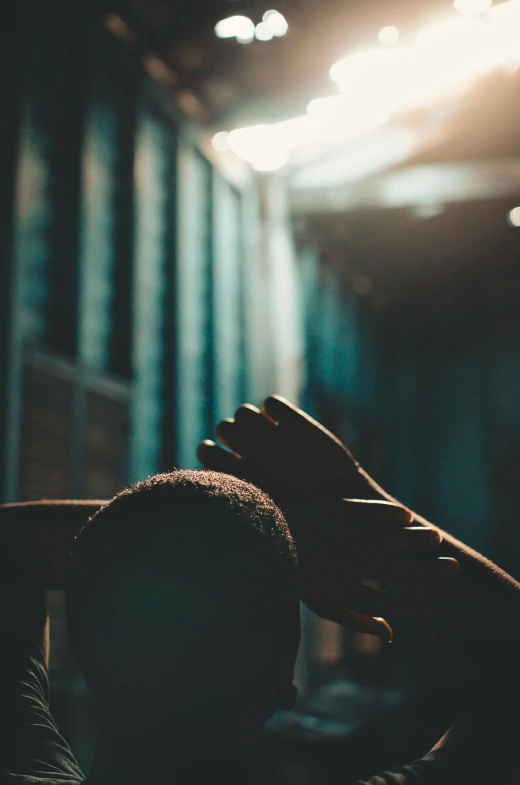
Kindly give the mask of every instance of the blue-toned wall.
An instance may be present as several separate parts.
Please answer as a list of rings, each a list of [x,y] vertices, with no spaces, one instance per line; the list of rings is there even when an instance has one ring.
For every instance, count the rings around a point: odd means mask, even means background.
[[[14,217],[2,224],[2,239],[12,244],[1,262],[10,305],[1,337],[0,351],[7,371],[1,383],[5,398],[2,485],[2,499],[26,498],[45,487],[49,495],[83,496],[113,489],[166,468],[198,466],[194,450],[201,439],[211,436],[216,421],[231,414],[245,398],[258,403],[273,390],[298,397],[301,365],[296,258],[292,248],[287,210],[280,211],[280,196],[256,181],[249,169],[236,163],[233,170],[224,169],[208,147],[206,133],[179,110],[172,92],[152,79],[141,65],[138,47],[115,36],[81,2],[70,16],[25,0],[15,33],[24,56],[20,61],[20,87],[12,116],[12,157],[16,160],[15,177],[8,192]],[[51,379],[61,378],[69,404],[48,417],[35,389],[34,365]],[[110,479],[93,481],[95,460],[101,460],[103,433],[112,440]],[[54,453],[46,455],[49,468],[44,485],[37,479],[54,432],[64,434]],[[117,429],[108,412],[120,411]]]
[[[369,297],[357,295],[340,268],[327,262],[316,248],[308,246],[301,251],[302,295],[305,316],[306,360],[303,399],[306,406],[347,442],[356,456],[392,494],[422,514],[512,570],[520,571],[520,529],[514,520],[514,490],[499,478],[505,459],[513,450],[513,472],[519,461],[520,427],[520,340],[516,318],[490,305],[455,318],[459,328],[443,325],[447,315],[440,303],[438,318],[423,318],[416,308],[407,318],[407,302],[400,303],[399,314],[375,308]]]
[[[0,315],[0,435],[0,500],[76,497],[108,498],[128,483],[174,467],[197,467],[196,443],[212,435],[217,420],[230,415],[246,399],[258,404],[272,391],[298,398],[302,363],[297,260],[293,247],[283,190],[274,191],[238,161],[225,168],[208,145],[208,134],[180,110],[170,89],[154,81],[141,63],[139,46],[114,35],[90,9],[93,4],[79,0],[69,12],[67,3],[22,0],[11,34],[16,57],[6,58],[10,71],[1,75],[10,90],[2,153],[6,178],[1,182],[0,269],[2,308]],[[87,691],[69,657],[64,630],[63,596],[50,595],[52,651],[51,670],[57,716],[85,766],[91,753],[92,738],[85,706]]]

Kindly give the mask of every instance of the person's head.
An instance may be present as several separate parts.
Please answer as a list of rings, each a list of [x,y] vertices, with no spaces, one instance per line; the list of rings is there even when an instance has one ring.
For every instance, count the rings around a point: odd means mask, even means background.
[[[199,732],[219,721],[239,724],[245,736],[257,730],[277,708],[290,708],[295,692],[291,682],[299,638],[299,616],[296,551],[282,513],[266,494],[249,484],[229,476],[211,472],[177,471],[148,479],[121,492],[88,522],[76,539],[72,556],[67,602],[71,650],[88,681],[103,735],[115,718],[137,733],[156,732],[167,716],[172,725]]]

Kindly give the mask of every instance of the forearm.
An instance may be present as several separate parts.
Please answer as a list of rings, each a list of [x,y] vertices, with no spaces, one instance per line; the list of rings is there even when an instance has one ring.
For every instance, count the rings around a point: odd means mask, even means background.
[[[494,646],[500,642],[520,642],[520,584],[507,573],[484,556],[458,540],[448,533],[441,530],[443,541],[439,548],[439,555],[456,558],[460,565],[461,571],[458,577],[450,580],[430,583],[427,588],[427,597],[437,613],[439,630],[446,634],[471,641],[488,642]],[[423,517],[415,516],[418,522],[424,524],[428,523]]]
[[[439,549],[439,556],[456,558],[461,568],[460,576],[454,579],[432,582],[427,589],[427,598],[433,606],[439,621],[439,631],[443,634],[480,642],[487,641],[492,644],[508,641],[520,641],[520,583],[491,561],[447,532],[439,529],[444,537]],[[363,498],[401,503],[389,494],[356,464],[357,474],[356,483]],[[434,525],[421,516],[414,513],[415,519],[419,524],[430,526]]]

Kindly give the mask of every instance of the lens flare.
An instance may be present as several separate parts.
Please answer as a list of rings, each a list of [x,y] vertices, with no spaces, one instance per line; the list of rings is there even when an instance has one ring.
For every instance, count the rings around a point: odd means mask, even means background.
[[[474,16],[479,15],[487,11],[491,7],[493,0],[454,0],[453,5],[456,10],[461,14],[465,16]]]
[[[520,206],[519,206],[512,209],[508,214],[507,219],[510,225],[516,228],[520,228]]]
[[[400,33],[398,29],[394,26],[386,26],[379,31],[378,37],[378,41],[385,46],[391,47],[396,45],[399,41],[400,37]]]
[[[215,33],[217,37],[222,39],[231,38],[235,38],[241,43],[249,43],[254,39],[255,31],[255,27],[251,19],[240,15],[236,15],[222,20],[215,25]]]

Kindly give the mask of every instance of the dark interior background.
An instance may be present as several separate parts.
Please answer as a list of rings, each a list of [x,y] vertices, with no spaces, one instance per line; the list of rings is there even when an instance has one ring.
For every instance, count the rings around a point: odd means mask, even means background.
[[[109,497],[129,482],[175,466],[195,466],[194,446],[244,399],[257,404],[274,390],[298,401],[348,443],[356,456],[391,493],[520,577],[520,532],[515,501],[520,485],[520,231],[507,223],[506,214],[520,202],[520,110],[518,73],[484,79],[433,141],[389,172],[397,177],[421,165],[455,173],[464,161],[487,176],[461,199],[387,207],[374,200],[346,208],[327,189],[303,196],[289,176],[255,174],[242,163],[224,169],[209,142],[214,132],[244,125],[282,120],[303,113],[309,98],[327,94],[330,63],[389,23],[400,27],[405,41],[425,18],[452,5],[440,0],[395,1],[280,0],[277,7],[289,19],[289,35],[265,44],[217,40],[214,23],[230,13],[246,13],[258,20],[266,9],[259,1],[91,0],[21,0],[3,9],[0,79],[3,99],[0,127],[0,500]],[[421,632],[404,626],[391,650],[369,636],[351,634],[304,611],[297,710],[271,721],[258,760],[258,777],[303,785],[329,777],[357,776],[426,752],[454,711],[457,694],[422,682],[435,654]],[[53,700],[59,723],[86,769],[92,753],[93,735],[86,688],[67,651],[62,594],[51,596]]]

